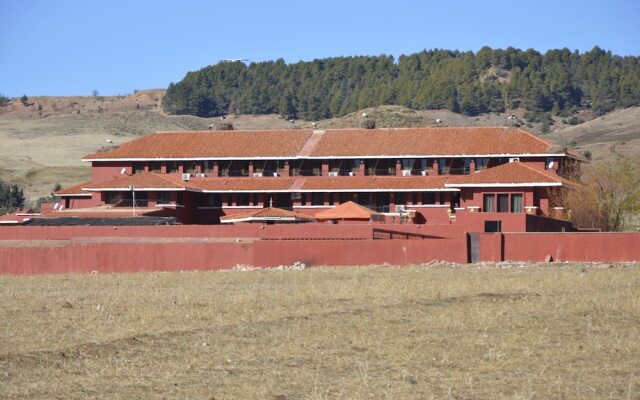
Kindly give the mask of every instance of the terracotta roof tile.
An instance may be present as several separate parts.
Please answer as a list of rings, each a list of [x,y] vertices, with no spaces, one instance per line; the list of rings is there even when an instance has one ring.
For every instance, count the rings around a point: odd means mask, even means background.
[[[522,130],[502,127],[438,127],[434,128],[410,128],[388,129],[358,129],[328,130],[314,149],[311,155],[316,157],[325,156],[355,156],[364,158],[371,156],[436,155],[534,154],[547,153],[552,144]]]
[[[91,185],[93,181],[87,181],[70,187],[64,188],[54,193],[55,195],[59,196],[88,195],[92,194],[88,192],[81,189],[84,187],[87,187]]]
[[[288,190],[294,182],[293,178],[264,178],[223,178],[201,179],[194,179],[189,182],[189,187],[196,190],[213,191],[271,191]]]
[[[314,135],[312,130],[219,131],[201,131],[167,132],[151,134],[123,144],[114,150],[88,155],[84,159],[136,159],[243,158],[272,158],[301,156],[320,157],[334,156],[354,157],[456,155],[544,154],[552,150],[553,144],[520,129],[500,127],[438,127],[434,128],[356,129],[326,130],[322,135]],[[314,144],[305,147],[310,141]]]
[[[373,217],[380,217],[380,214],[370,209],[352,201],[348,201],[333,208],[316,213],[316,219],[324,220],[327,219],[363,219],[367,220]]]
[[[456,185],[477,185],[516,184],[543,184],[547,183],[573,186],[577,184],[559,176],[554,172],[538,169],[519,162],[511,162],[474,173],[469,175],[451,176],[448,177],[446,186],[451,187],[456,187]]]
[[[247,220],[274,219],[278,218],[310,221],[314,219],[314,218],[306,214],[298,212],[285,210],[277,208],[268,207],[266,208],[262,208],[251,210],[244,212],[221,217],[220,221],[241,220],[245,219]]]
[[[100,189],[121,189],[125,190],[129,188],[129,186],[134,186],[136,190],[155,189],[169,189],[184,190],[186,187],[185,183],[178,178],[171,175],[154,173],[152,172],[146,172],[144,173],[136,174],[115,179],[110,181],[95,183],[90,183],[82,187],[87,190]]]
[[[386,177],[382,176],[370,176],[366,177],[337,177],[333,178],[323,177],[309,177],[303,185],[301,190],[313,190],[328,191],[353,189],[368,190],[386,189],[391,190],[400,190],[441,189],[445,188],[444,184],[446,180],[446,176],[428,176],[404,177],[390,176]]]
[[[293,157],[301,150],[313,133],[309,130],[270,130],[266,131],[202,131],[164,132],[147,135],[123,144],[116,149],[110,151],[92,154],[84,157],[86,159],[142,158],[176,158],[181,159],[210,157],[214,158],[241,157]]]

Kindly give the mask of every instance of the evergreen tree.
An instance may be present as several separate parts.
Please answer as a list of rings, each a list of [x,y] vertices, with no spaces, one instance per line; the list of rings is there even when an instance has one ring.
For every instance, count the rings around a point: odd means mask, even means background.
[[[19,186],[14,184],[10,184],[0,180],[0,214],[10,213],[16,210],[16,209],[23,208],[25,200],[23,190]]]
[[[340,116],[367,107],[385,104],[396,104],[415,109],[446,109],[471,115],[521,107],[536,113],[550,112],[554,115],[567,115],[576,110],[590,108],[600,114],[618,107],[626,107],[640,104],[640,62],[638,57],[619,57],[597,47],[582,54],[565,49],[549,50],[544,55],[532,49],[524,51],[509,47],[505,50],[483,47],[478,53],[443,50],[430,50],[400,56],[397,63],[391,56],[357,57],[339,57],[287,64],[282,60],[246,64],[238,62],[223,62],[187,74],[182,81],[170,84],[163,101],[163,107],[169,114],[189,114],[207,117],[229,113],[246,114],[278,113],[284,117],[301,117],[307,119],[317,119]]]

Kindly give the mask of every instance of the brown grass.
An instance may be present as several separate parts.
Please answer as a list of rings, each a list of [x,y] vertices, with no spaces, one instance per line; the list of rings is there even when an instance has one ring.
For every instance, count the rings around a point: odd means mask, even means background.
[[[223,399],[406,399],[453,398],[496,399],[552,398],[637,399],[640,393],[640,269],[599,269],[571,266],[503,270],[482,268],[415,267],[399,268],[319,268],[300,271],[273,271],[0,277],[0,397],[15,399],[54,398],[162,399],[166,398]]]

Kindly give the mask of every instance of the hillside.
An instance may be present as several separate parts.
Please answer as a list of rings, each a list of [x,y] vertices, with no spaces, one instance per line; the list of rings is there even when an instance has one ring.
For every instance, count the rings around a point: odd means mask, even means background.
[[[172,130],[198,130],[215,129],[230,122],[237,129],[312,128],[312,121],[296,120],[293,124],[277,115],[229,115],[224,119],[166,115],[160,106],[164,90],[143,90],[127,96],[63,97],[29,97],[27,107],[18,99],[11,100],[7,106],[0,108],[0,175],[2,179],[23,185],[28,198],[34,201],[37,197],[49,194],[54,184],[70,185],[89,179],[90,166],[80,161],[81,157],[105,146],[117,145],[137,136],[155,131]],[[634,157],[640,156],[640,106],[611,113],[576,126],[563,125],[558,118],[551,127],[553,131],[547,137],[571,146],[577,145],[592,152],[595,159],[609,158],[616,154]],[[528,124],[524,119],[524,110],[511,111],[519,118],[514,121],[508,121],[505,114],[492,113],[471,117],[445,110],[412,110],[399,106],[382,106],[368,108],[337,118],[315,121],[318,128],[344,128],[361,126],[363,111],[369,119],[375,119],[377,127],[430,126],[473,126],[504,125],[508,122],[521,124],[525,129],[540,133],[540,123]],[[588,119],[593,117],[584,113],[581,118]]]
[[[578,146],[583,150],[591,152],[594,160],[609,159],[616,156],[635,157],[640,157],[640,107],[633,107],[615,111],[579,125],[571,126],[554,131],[548,135],[549,138],[563,144]]]

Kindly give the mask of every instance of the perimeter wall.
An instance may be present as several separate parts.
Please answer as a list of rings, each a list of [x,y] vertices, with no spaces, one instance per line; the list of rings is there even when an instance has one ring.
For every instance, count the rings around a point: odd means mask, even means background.
[[[234,227],[183,226],[107,227],[0,227],[0,274],[30,274],[153,271],[208,270],[231,268],[237,265],[247,265],[261,267],[287,265],[299,261],[314,265],[353,265],[386,264],[401,265],[442,260],[465,264],[470,258],[471,236],[457,230],[455,226],[421,227],[407,225],[402,227],[402,232],[419,234],[411,236],[393,235],[394,239],[373,239],[373,229],[381,226],[351,225],[239,225]],[[550,258],[554,261],[588,261],[621,262],[640,261],[640,233],[482,233],[477,236],[480,261],[498,261],[507,260],[540,262]]]

